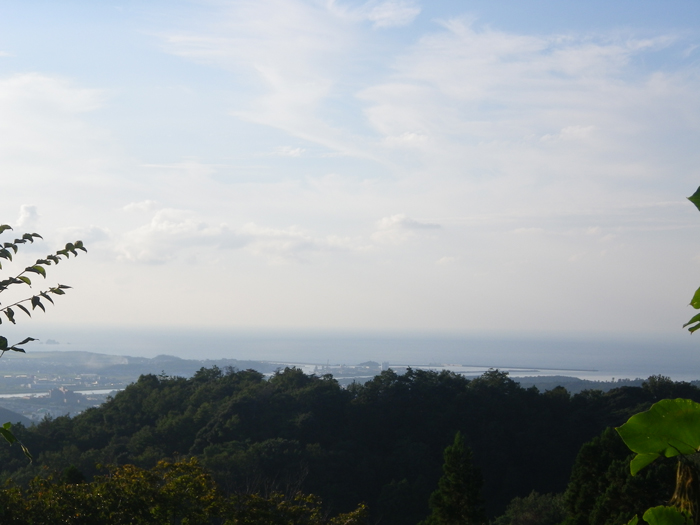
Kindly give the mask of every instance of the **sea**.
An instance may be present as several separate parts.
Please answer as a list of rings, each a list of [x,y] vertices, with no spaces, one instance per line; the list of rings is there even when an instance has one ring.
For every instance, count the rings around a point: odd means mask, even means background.
[[[40,340],[25,345],[26,351],[80,351],[140,357],[171,355],[185,359],[210,360],[221,359],[254,360],[297,365],[307,368],[317,365],[355,365],[371,361],[393,367],[415,367],[453,370],[470,375],[478,375],[489,369],[498,369],[516,377],[560,375],[600,381],[643,378],[661,374],[676,380],[690,381],[700,379],[700,335],[693,336],[681,330],[668,334],[643,334],[479,333],[459,334],[340,331],[242,330],[182,328],[43,326],[32,330],[32,336]],[[26,324],[17,335],[18,339],[29,333]]]

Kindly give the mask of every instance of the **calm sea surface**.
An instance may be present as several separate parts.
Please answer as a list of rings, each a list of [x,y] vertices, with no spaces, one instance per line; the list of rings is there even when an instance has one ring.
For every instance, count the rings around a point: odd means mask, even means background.
[[[665,336],[599,336],[507,335],[489,334],[454,336],[395,334],[268,332],[249,332],[216,330],[98,329],[81,329],[58,327],[43,327],[32,334],[43,342],[27,345],[27,350],[86,351],[109,354],[148,357],[165,354],[192,359],[217,359],[224,358],[310,364],[358,364],[365,361],[387,362],[393,365],[442,365],[465,372],[479,373],[489,368],[509,370],[512,376],[537,375],[565,375],[588,379],[641,378],[659,374],[678,380],[700,380],[700,336],[691,336],[683,331]],[[60,344],[45,344],[50,339]]]

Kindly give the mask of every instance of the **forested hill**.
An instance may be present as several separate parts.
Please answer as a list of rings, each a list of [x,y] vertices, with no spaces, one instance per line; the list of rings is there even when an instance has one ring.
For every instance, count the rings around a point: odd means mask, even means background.
[[[427,501],[440,476],[443,450],[460,430],[474,451],[474,462],[482,468],[488,514],[500,514],[511,499],[535,491],[545,493],[564,491],[580,445],[662,398],[681,397],[700,400],[700,388],[652,376],[642,387],[623,387],[606,392],[587,391],[571,396],[563,387],[540,393],[536,388],[524,389],[502,372],[491,371],[473,380],[453,373],[410,370],[402,376],[387,370],[364,385],[354,384],[344,389],[330,376],[309,376],[294,368],[277,372],[268,381],[260,372],[201,368],[191,379],[145,375],[103,405],[72,418],[60,417],[27,429],[18,427],[16,434],[37,457],[30,465],[17,447],[0,447],[1,476],[23,483],[48,470],[60,471],[72,464],[89,478],[98,472],[98,465],[131,464],[151,468],[159,459],[197,456],[226,492],[304,492],[319,495],[332,512],[349,511],[366,501],[374,520],[381,518],[381,524],[413,524],[428,513]]]

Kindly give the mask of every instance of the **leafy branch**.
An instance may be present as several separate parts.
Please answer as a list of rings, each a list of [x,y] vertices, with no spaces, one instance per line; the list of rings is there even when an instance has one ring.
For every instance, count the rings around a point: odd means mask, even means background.
[[[88,252],[81,241],[76,241],[72,243],[67,243],[64,248],[37,260],[33,265],[27,267],[15,276],[0,280],[0,294],[14,285],[23,285],[32,287],[32,281],[29,274],[37,274],[46,279],[46,267],[53,265],[58,265],[63,258],[69,259],[72,254],[75,258],[79,251]],[[20,310],[30,317],[32,311],[38,308],[45,312],[44,300],[54,304],[53,295],[59,296],[64,295],[69,286],[59,284],[17,301],[7,306],[0,307],[0,324],[2,324],[2,314],[13,324],[16,324],[14,307]],[[11,242],[3,242],[0,246],[0,269],[2,269],[2,258],[13,263],[13,256],[17,254],[21,245],[34,242],[36,238],[44,239],[37,233],[24,233],[20,238],[16,238]],[[5,352],[10,351],[25,353],[25,350],[20,346],[37,339],[31,337],[27,337],[17,343],[10,345],[6,337],[0,335],[0,357],[4,356]],[[25,454],[31,461],[32,457],[28,450],[14,435],[10,429],[12,424],[6,423],[0,427],[0,436],[10,443],[18,442]],[[13,228],[3,223],[0,227],[0,234]]]
[[[683,326],[684,328],[690,326],[688,329],[691,334],[700,329],[700,312],[694,316],[686,323]],[[697,310],[700,310],[700,286],[695,292],[691,300],[690,305]],[[687,198],[700,210],[700,186],[693,195]]]

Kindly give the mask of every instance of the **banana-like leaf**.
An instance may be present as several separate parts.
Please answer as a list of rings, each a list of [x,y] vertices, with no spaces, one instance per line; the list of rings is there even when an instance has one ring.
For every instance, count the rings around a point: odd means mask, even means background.
[[[693,521],[688,514],[675,507],[669,506],[658,506],[656,507],[650,508],[644,513],[643,518],[645,521],[651,525],[692,525]]]
[[[630,462],[630,470],[633,475],[662,455],[666,457],[672,457],[682,454],[688,455],[697,452],[700,445],[700,404],[688,399],[665,399],[656,403],[647,411],[634,415],[624,425],[615,428],[627,446],[638,455]]]

